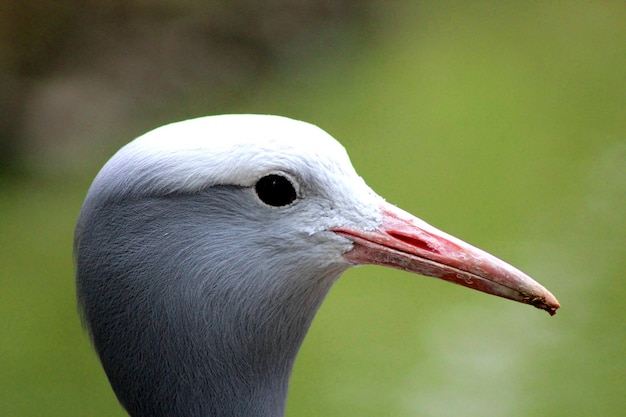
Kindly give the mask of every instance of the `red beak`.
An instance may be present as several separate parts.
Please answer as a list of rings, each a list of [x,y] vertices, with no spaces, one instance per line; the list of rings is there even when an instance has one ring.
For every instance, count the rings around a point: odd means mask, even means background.
[[[343,256],[353,264],[374,264],[387,266],[441,279],[486,293],[532,305],[554,315],[560,304],[550,292],[527,275],[503,261],[437,229],[408,213],[386,202],[382,207],[383,219],[380,227],[370,231],[353,228],[336,228],[335,232],[346,237],[354,242],[354,247]]]

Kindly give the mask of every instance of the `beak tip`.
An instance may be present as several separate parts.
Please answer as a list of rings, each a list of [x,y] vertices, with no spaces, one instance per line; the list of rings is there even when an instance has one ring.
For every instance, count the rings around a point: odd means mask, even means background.
[[[550,314],[550,316],[554,316],[560,307],[560,303],[558,301],[550,292],[546,291],[546,294],[539,296],[532,296],[528,298],[525,302],[539,309],[544,310]]]

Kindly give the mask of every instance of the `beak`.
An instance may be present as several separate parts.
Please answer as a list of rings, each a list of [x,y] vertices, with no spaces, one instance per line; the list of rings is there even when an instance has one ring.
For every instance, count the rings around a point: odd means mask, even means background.
[[[437,278],[490,294],[528,304],[547,311],[552,316],[560,306],[556,298],[544,287],[522,272],[503,261],[433,227],[412,215],[388,203],[381,206],[383,217],[381,225],[376,230],[364,230],[347,227],[334,228],[333,231],[353,241],[354,247],[343,255],[352,264],[377,264]]]

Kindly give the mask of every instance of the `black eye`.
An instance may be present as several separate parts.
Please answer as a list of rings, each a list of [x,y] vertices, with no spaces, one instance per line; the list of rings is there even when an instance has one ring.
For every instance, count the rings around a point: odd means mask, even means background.
[[[294,201],[297,197],[297,193],[291,181],[284,176],[276,174],[270,174],[259,179],[255,186],[255,190],[261,201],[268,205],[276,207],[286,206]]]

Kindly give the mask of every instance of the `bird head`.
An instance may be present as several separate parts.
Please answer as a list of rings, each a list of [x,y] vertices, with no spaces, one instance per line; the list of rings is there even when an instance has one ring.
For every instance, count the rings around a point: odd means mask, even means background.
[[[533,305],[554,314],[560,305],[545,288],[520,271],[489,254],[443,232],[391,204],[371,190],[353,168],[345,149],[325,131],[307,123],[276,116],[246,115],[225,115],[201,118],[167,125],[141,136],[118,151],[101,170],[91,186],[80,214],[75,236],[78,296],[85,321],[116,394],[133,415],[154,415],[166,406],[159,398],[174,391],[186,406],[208,396],[218,402],[225,398],[223,383],[232,391],[238,386],[265,387],[250,397],[267,395],[267,385],[278,384],[272,390],[284,393],[292,362],[317,308],[336,279],[351,265],[378,264],[438,278],[479,291]]]
[[[225,236],[213,240],[214,245],[228,246],[230,251],[251,244],[259,255],[274,258],[285,269],[301,260],[309,264],[332,265],[380,264],[439,278],[488,293],[534,305],[553,314],[559,305],[550,293],[523,273],[490,255],[435,228],[414,216],[388,203],[369,188],[355,171],[344,148],[328,134],[314,125],[278,116],[254,115],[222,115],[175,123],[156,129],[125,146],[108,162],[94,181],[87,200],[109,201],[117,199],[168,197],[208,193],[213,188],[230,187],[232,194],[241,194],[237,201],[222,203],[223,210],[232,214],[231,221],[222,223]],[[242,236],[236,232],[246,227],[256,238]],[[179,211],[178,216],[185,217],[191,214]]]

